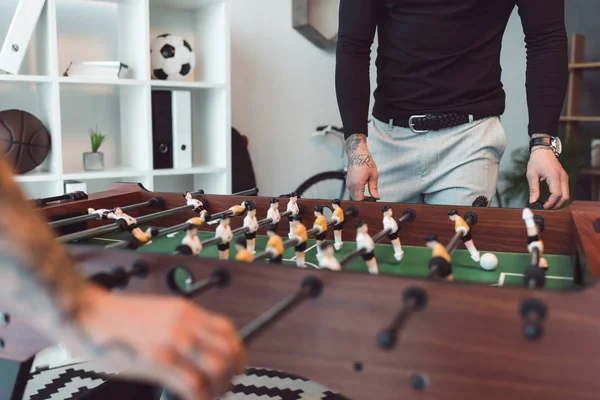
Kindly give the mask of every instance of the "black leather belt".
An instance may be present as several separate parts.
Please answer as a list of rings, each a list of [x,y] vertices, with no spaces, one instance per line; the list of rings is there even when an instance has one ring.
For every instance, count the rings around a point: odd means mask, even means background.
[[[472,115],[456,113],[447,113],[444,114],[413,115],[407,118],[399,119],[390,119],[389,121],[390,125],[408,128],[417,133],[421,133],[449,128],[469,123],[489,117],[492,115]]]

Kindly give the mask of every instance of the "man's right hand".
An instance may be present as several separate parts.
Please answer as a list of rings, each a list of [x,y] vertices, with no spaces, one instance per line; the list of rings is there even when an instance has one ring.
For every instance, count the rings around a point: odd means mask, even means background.
[[[242,373],[245,367],[245,351],[234,326],[229,320],[200,308],[188,300],[169,297],[128,295],[119,295],[92,288],[87,299],[88,306],[77,318],[77,327],[96,346],[100,346],[101,353],[91,352],[95,360],[121,372],[121,376],[149,382],[162,386],[186,400],[212,400],[229,390],[233,376]]]
[[[376,164],[367,148],[366,135],[362,134],[354,134],[346,139],[345,144],[346,153],[348,158],[348,170],[346,180],[346,185],[354,201],[363,201],[365,197],[365,185],[368,185],[368,189],[371,196],[380,201],[378,190],[378,181],[379,175]]]

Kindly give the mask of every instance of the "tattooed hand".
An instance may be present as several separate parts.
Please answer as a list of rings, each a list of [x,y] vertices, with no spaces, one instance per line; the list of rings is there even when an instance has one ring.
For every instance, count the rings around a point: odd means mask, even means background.
[[[379,175],[377,169],[376,164],[368,150],[366,142],[366,135],[362,134],[355,134],[346,139],[345,147],[348,160],[349,167],[346,179],[347,186],[353,200],[360,201],[364,199],[365,185],[368,185],[369,192],[371,196],[378,200],[380,199],[378,192],[377,182]]]

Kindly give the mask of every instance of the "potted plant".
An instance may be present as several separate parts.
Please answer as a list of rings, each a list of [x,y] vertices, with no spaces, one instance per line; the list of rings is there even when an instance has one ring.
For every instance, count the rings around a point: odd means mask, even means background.
[[[83,154],[83,159],[84,169],[87,171],[98,171],[104,169],[104,157],[102,152],[99,152],[100,147],[107,137],[100,132],[99,132],[97,126],[95,130],[90,129],[91,148],[92,152],[87,152]]]

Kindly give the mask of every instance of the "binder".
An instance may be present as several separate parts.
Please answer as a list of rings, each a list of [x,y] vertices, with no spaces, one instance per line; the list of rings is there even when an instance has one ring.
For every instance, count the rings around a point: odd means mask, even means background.
[[[10,74],[18,74],[32,36],[45,4],[47,0],[19,0],[18,4],[0,53],[0,70]]]

